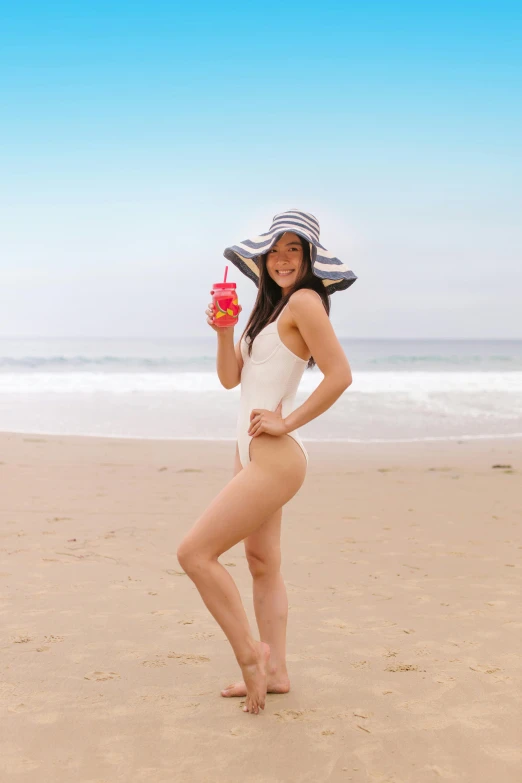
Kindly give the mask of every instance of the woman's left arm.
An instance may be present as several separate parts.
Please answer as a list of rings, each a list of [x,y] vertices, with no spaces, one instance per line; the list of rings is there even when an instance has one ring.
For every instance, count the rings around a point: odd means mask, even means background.
[[[318,386],[302,405],[297,408],[283,420],[287,433],[297,429],[315,418],[332,406],[352,382],[351,370],[348,361],[318,294],[308,289],[301,289],[291,296],[288,307],[300,332],[324,378]]]

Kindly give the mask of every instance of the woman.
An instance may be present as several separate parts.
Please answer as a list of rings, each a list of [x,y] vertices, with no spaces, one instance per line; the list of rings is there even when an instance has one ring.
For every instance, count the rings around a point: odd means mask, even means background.
[[[288,692],[290,687],[285,658],[288,601],[280,567],[280,532],[283,507],[303,485],[309,458],[296,429],[328,410],[351,383],[351,368],[329,320],[330,293],[348,288],[357,277],[319,243],[319,223],[312,214],[292,210],[275,216],[270,231],[226,249],[223,254],[258,286],[257,300],[240,341],[234,347],[232,327],[215,327],[213,304],[206,309],[207,321],[218,335],[217,372],[222,385],[229,390],[241,383],[241,400],[238,421],[234,476],[203,513],[176,550],[180,565],[194,582],[204,602],[230,641],[244,679],[221,691],[223,696],[247,696],[243,711],[257,714],[264,708],[266,692]],[[218,561],[219,556],[242,540],[253,579],[253,596],[260,641],[254,639],[236,586],[229,572]],[[295,394],[305,367],[317,364],[325,377],[305,402],[294,411]]]

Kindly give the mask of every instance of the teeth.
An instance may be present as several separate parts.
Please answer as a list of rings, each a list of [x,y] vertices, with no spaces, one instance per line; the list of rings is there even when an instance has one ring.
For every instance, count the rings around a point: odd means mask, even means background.
[[[293,272],[295,270],[285,270],[287,271],[278,270],[278,274],[283,275],[287,275]]]

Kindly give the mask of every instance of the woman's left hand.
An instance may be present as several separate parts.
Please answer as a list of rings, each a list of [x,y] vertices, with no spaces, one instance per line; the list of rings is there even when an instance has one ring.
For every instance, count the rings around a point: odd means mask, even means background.
[[[250,426],[247,434],[255,437],[263,432],[275,436],[287,434],[287,429],[284,420],[281,415],[282,405],[282,399],[275,411],[270,411],[266,409],[253,409],[250,414]]]

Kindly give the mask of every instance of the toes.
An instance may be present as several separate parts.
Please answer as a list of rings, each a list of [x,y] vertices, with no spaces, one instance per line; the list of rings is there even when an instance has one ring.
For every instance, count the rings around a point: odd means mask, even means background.
[[[221,691],[221,695],[226,697],[239,696],[246,696],[246,690],[244,682],[236,682],[228,686]]]

